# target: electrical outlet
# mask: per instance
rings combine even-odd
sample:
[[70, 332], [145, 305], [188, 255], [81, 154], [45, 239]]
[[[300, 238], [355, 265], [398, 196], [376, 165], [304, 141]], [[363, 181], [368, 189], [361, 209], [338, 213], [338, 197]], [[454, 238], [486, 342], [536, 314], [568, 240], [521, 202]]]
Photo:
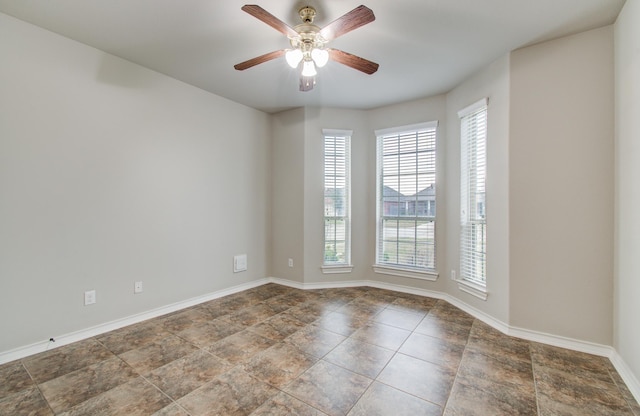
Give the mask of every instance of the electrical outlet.
[[134, 283], [134, 294], [142, 293], [143, 291], [142, 281], [138, 281]]
[[288, 267], [292, 267], [294, 266], [293, 261], [292, 257], [291, 259], [290, 257], [288, 260]]
[[93, 304], [97, 303], [96, 302], [96, 292], [95, 290], [91, 290], [89, 291], [85, 291], [84, 296], [84, 304], [85, 306]]
[[456, 279], [456, 270], [451, 270], [450, 278], [455, 281]]

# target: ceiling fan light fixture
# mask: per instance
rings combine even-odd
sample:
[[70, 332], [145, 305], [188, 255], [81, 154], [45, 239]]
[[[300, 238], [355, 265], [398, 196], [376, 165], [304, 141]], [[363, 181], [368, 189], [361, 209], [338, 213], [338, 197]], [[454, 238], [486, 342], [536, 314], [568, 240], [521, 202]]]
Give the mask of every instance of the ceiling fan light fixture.
[[329, 54], [325, 49], [315, 48], [311, 51], [311, 56], [317, 67], [320, 68], [324, 67], [327, 63], [329, 59]]
[[303, 63], [303, 68], [301, 74], [304, 77], [313, 77], [317, 75], [317, 73], [315, 65], [313, 61], [314, 60], [305, 60]]
[[300, 62], [303, 58], [303, 54], [301, 50], [299, 49], [291, 49], [286, 52], [285, 57], [286, 60], [288, 64], [291, 68], [297, 68]]
[[292, 28], [288, 25], [258, 5], [247, 4], [241, 7], [243, 11], [262, 21], [286, 36], [290, 42], [291, 48], [274, 51], [234, 65], [235, 69], [241, 71], [272, 60], [284, 56], [289, 66], [300, 71], [300, 91], [310, 91], [316, 83], [317, 68], [325, 67], [329, 59], [370, 75], [378, 70], [379, 65], [358, 56], [332, 48], [326, 49], [327, 43], [336, 38], [374, 21], [375, 17], [371, 9], [363, 5], [359, 6], [330, 23], [322, 29], [313, 23], [316, 12], [314, 8], [309, 6], [300, 9], [299, 13], [303, 23]]

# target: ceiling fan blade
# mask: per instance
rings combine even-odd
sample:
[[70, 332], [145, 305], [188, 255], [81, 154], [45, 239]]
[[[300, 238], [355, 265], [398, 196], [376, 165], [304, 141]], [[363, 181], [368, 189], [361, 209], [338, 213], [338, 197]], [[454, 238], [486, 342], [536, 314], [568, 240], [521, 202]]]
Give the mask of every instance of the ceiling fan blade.
[[270, 13], [265, 10], [261, 7], [257, 5], [244, 5], [241, 9], [251, 15], [267, 24], [282, 33], [287, 36], [292, 37], [298, 36], [298, 33], [292, 28]]
[[234, 64], [234, 68], [241, 71], [252, 67], [257, 65], [280, 57], [285, 54], [285, 50], [280, 50], [271, 52], [251, 59], [235, 65]]
[[370, 75], [376, 72], [379, 68], [379, 64], [373, 62], [352, 54], [340, 50], [334, 49], [328, 49], [330, 59], [334, 61], [345, 65]]
[[329, 41], [345, 34], [351, 31], [375, 20], [374, 14], [372, 10], [363, 5], [361, 5], [337, 19], [321, 29], [320, 33], [325, 40]]

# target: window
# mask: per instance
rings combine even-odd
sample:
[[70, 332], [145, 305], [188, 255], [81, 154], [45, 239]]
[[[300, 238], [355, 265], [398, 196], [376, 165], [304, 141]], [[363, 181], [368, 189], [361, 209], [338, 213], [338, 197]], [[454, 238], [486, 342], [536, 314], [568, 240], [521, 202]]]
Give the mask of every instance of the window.
[[350, 261], [350, 141], [351, 131], [335, 130], [328, 130], [323, 130], [324, 138], [324, 249], [323, 272], [331, 273], [347, 272], [351, 270]]
[[424, 273], [435, 275], [435, 263], [436, 175], [436, 134], [437, 122], [432, 122], [376, 131], [377, 140], [378, 172], [377, 200], [378, 204], [376, 266], [376, 272], [436, 280]]
[[461, 199], [460, 274], [461, 279], [482, 286], [486, 285], [486, 198], [485, 185], [486, 181], [487, 129], [487, 100], [484, 99], [458, 112], [461, 119]]

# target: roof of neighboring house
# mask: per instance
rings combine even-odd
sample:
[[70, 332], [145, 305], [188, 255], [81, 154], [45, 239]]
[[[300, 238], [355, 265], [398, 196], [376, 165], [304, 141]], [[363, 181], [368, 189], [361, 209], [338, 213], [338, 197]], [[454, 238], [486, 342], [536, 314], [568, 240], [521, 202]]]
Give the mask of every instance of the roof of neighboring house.
[[398, 198], [399, 201], [413, 200], [420, 199], [424, 200], [429, 199], [433, 199], [435, 195], [435, 189], [433, 185], [431, 185], [423, 189], [416, 194], [412, 195], [404, 195], [401, 193], [390, 187], [386, 186], [383, 187], [383, 197], [388, 198]]

